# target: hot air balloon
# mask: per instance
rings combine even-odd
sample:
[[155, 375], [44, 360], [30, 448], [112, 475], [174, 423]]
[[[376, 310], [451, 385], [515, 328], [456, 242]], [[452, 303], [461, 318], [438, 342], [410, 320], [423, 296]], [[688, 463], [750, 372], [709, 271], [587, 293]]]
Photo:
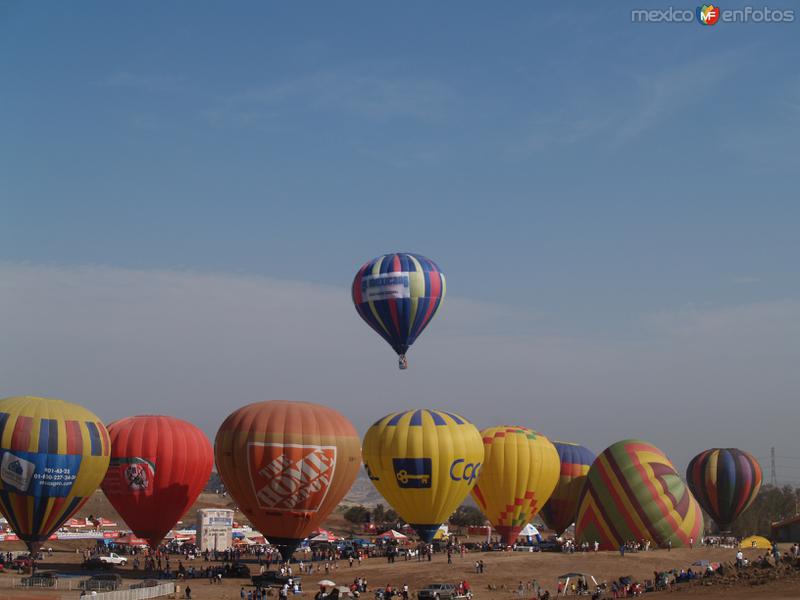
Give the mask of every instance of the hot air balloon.
[[760, 489], [762, 478], [761, 468], [756, 459], [746, 452], [733, 448], [722, 449], [716, 448], [707, 450], [695, 456], [689, 464], [686, 474], [689, 487], [701, 506], [715, 521], [721, 531], [726, 532], [741, 513], [745, 511], [755, 499]]
[[227, 417], [217, 433], [214, 450], [218, 471], [227, 489], [253, 525], [265, 535], [272, 544], [278, 547], [286, 561], [302, 540], [318, 527], [349, 490], [358, 472], [360, 464], [359, 438], [352, 424], [340, 413], [328, 407], [305, 402], [265, 401], [244, 406]]
[[595, 458], [594, 454], [583, 446], [574, 443], [554, 441], [554, 445], [560, 458], [560, 477], [550, 498], [540, 511], [540, 515], [546, 525], [560, 535], [574, 522], [577, 514], [579, 501], [584, 487], [589, 469]]
[[466, 497], [474, 485], [480, 472], [484, 454], [484, 450], [479, 431], [473, 424], [456, 414], [437, 410], [417, 409], [387, 415], [370, 427], [363, 440], [363, 459], [369, 477], [377, 489], [402, 518], [411, 525], [424, 541], [430, 542], [443, 522], [450, 516]]
[[481, 430], [485, 453], [484, 463], [476, 485], [472, 491], [472, 495], [487, 518], [501, 536], [504, 543], [508, 545], [513, 544], [521, 531], [535, 516], [550, 496], [558, 480], [560, 462], [556, 449], [545, 436], [528, 428], [516, 426], [499, 426]]
[[665, 454], [652, 444], [638, 440], [623, 440], [612, 445], [597, 457], [589, 471], [576, 522], [576, 542], [598, 542], [603, 550], [612, 550], [631, 540], [648, 540], [655, 545], [663, 547], [671, 543], [673, 547], [688, 546], [692, 540], [698, 540], [703, 533], [703, 519], [700, 507]]
[[445, 295], [445, 276], [434, 262], [420, 255], [404, 253], [395, 253], [380, 256], [364, 264], [355, 276], [352, 287], [352, 296], [356, 309], [363, 320], [388, 342], [399, 356], [400, 369], [408, 368], [405, 354], [436, 313]]
[[31, 552], [38, 551], [40, 545], [84, 504], [102, 481], [109, 463], [110, 444], [107, 430], [97, 416], [81, 406], [60, 400], [25, 396], [0, 399], [0, 510], [20, 539], [26, 543]]
[[110, 466], [102, 485], [103, 492], [137, 537], [147, 540], [151, 548], [156, 548], [165, 536], [197, 498], [208, 481], [213, 464], [213, 452], [207, 437], [200, 429], [188, 422], [169, 416], [134, 416], [115, 421], [108, 426], [111, 443], [111, 455]]

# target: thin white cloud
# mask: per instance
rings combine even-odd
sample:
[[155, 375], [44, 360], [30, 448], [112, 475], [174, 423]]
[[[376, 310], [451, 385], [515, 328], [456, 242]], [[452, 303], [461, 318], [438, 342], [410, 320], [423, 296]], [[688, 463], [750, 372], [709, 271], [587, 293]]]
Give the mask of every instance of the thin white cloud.
[[299, 107], [307, 110], [337, 112], [374, 119], [410, 118], [428, 120], [442, 117], [457, 98], [457, 94], [450, 86], [435, 80], [396, 74], [388, 67], [365, 67], [336, 68], [300, 76], [293, 79], [268, 83], [231, 94], [220, 101], [214, 106], [200, 112], [201, 116], [217, 123], [223, 122], [228, 115], [236, 123], [241, 114], [274, 113]]
[[746, 285], [758, 283], [761, 281], [759, 277], [749, 276], [740, 276], [732, 278], [733, 283], [741, 285]]
[[524, 137], [520, 149], [539, 152], [562, 146], [568, 146], [592, 140], [604, 145], [619, 147], [636, 140], [657, 127], [665, 120], [683, 112], [688, 115], [692, 107], [701, 106], [721, 83], [729, 77], [741, 64], [741, 51], [733, 51], [720, 55], [697, 57], [659, 70], [654, 65], [644, 74], [629, 75], [614, 72], [615, 84], [599, 90], [577, 81], [563, 104], [552, 110], [542, 110], [533, 115], [522, 129]]
[[392, 350], [357, 317], [346, 288], [256, 277], [169, 271], [142, 271], [103, 267], [44, 266], [0, 263], [0, 309], [3, 343], [0, 347], [0, 396], [28, 393], [61, 397], [84, 404], [108, 421], [131, 413], [164, 412], [185, 417], [203, 427], [211, 436], [227, 414], [244, 403], [271, 398], [303, 399], [332, 405], [351, 418], [360, 430], [393, 409], [435, 405], [462, 413], [482, 427], [505, 422], [529, 425], [554, 438], [582, 441], [597, 451], [616, 440], [630, 436], [646, 438], [663, 448], [682, 465], [696, 452], [713, 445], [737, 445], [763, 456], [773, 444], [790, 456], [800, 453], [794, 426], [800, 416], [800, 369], [800, 301], [784, 301], [715, 309], [664, 311], [630, 323], [639, 336], [623, 330], [615, 340], [538, 334], [543, 316], [527, 310], [451, 297], [409, 354], [411, 370], [398, 372]]
[[99, 82], [100, 85], [112, 88], [124, 88], [140, 90], [150, 92], [172, 92], [179, 91], [182, 87], [182, 82], [180, 78], [170, 75], [141, 74], [123, 70], [119, 70], [110, 74]]

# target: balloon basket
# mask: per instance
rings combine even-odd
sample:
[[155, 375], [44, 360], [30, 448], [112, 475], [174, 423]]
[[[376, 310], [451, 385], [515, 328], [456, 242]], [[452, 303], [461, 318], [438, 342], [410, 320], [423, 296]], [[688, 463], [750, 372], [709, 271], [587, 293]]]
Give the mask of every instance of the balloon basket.
[[408, 369], [408, 362], [406, 357], [405, 354], [401, 354], [398, 358], [398, 366], [399, 370], [404, 370]]

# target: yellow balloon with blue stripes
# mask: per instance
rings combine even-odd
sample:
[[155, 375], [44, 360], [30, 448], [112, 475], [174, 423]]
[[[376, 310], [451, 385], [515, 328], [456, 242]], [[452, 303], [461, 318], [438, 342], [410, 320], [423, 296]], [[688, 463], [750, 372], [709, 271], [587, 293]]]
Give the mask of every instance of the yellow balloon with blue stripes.
[[60, 400], [26, 396], [0, 399], [0, 510], [20, 539], [34, 551], [86, 502], [102, 481], [108, 468], [110, 455], [110, 444], [108, 432], [98, 417], [88, 410], [78, 405]]
[[371, 426], [363, 440], [362, 456], [369, 477], [377, 489], [403, 520], [410, 524], [424, 541], [430, 542], [442, 523], [446, 521], [467, 496], [477, 481], [484, 455], [484, 447], [480, 432], [471, 422], [456, 414], [439, 410], [417, 409], [387, 415]]

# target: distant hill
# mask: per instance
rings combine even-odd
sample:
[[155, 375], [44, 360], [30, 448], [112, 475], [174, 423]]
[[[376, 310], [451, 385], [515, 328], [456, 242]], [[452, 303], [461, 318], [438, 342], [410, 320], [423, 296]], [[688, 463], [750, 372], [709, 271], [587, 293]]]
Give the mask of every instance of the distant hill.
[[380, 503], [386, 505], [386, 502], [369, 479], [364, 470], [360, 470], [358, 476], [350, 490], [343, 500], [341, 504], [356, 505], [362, 505], [366, 507], [373, 507]]

